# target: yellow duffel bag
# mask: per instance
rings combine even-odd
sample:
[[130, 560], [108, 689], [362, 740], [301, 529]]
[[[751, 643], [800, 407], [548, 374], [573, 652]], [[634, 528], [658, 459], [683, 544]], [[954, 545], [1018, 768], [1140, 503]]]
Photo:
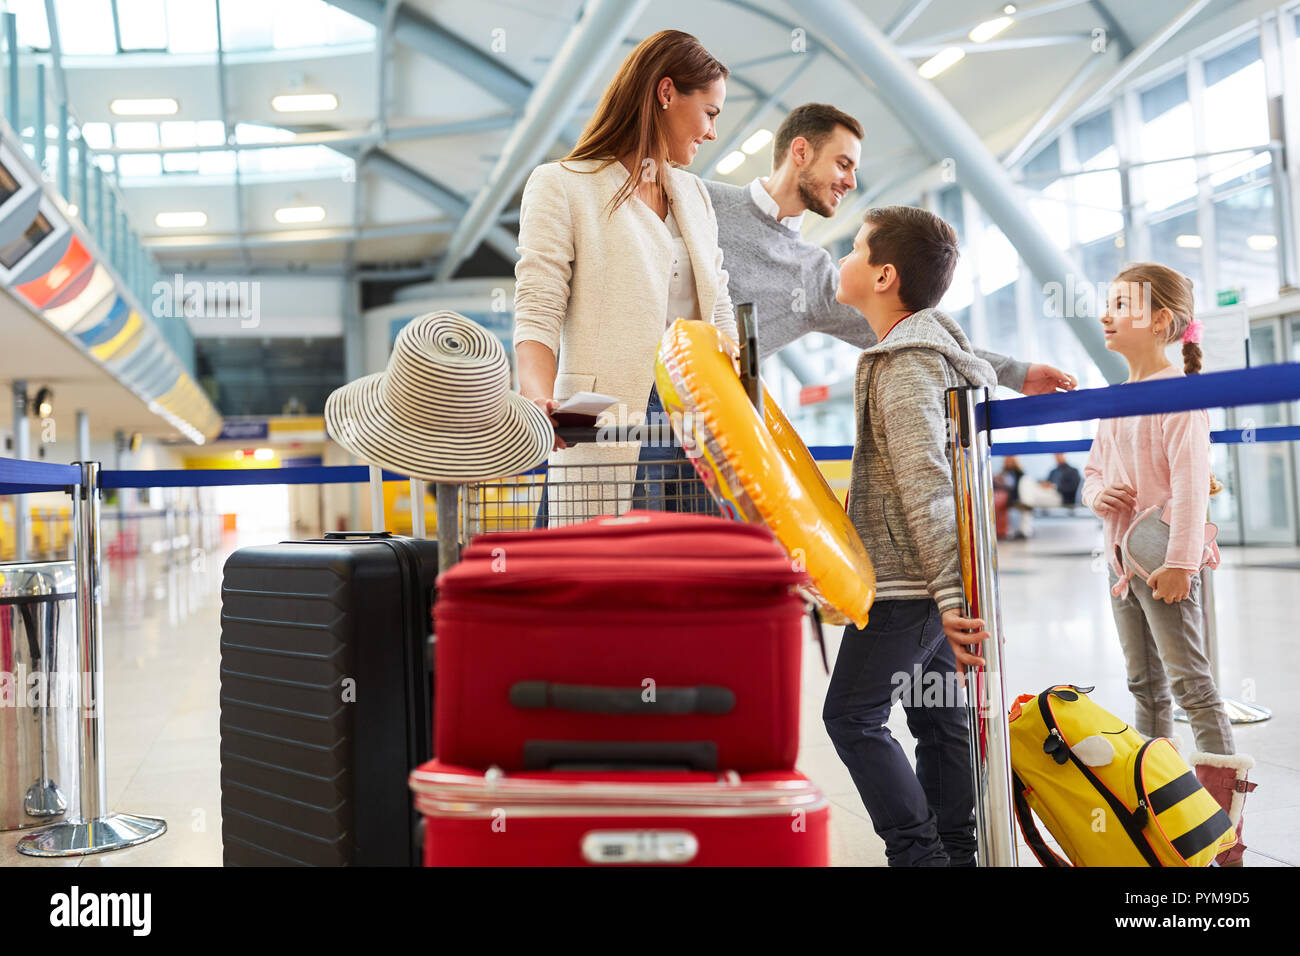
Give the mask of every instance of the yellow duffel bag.
[[[1203, 867], [1235, 843], [1235, 827], [1167, 738], [1148, 739], [1086, 696], [1093, 689], [1057, 684], [1039, 694], [1019, 696], [1010, 712], [1010, 743], [1015, 810], [1026, 841], [1044, 867], [1152, 866]], [[1029, 811], [1033, 810], [1070, 860], [1063, 860], [1045, 844]]]

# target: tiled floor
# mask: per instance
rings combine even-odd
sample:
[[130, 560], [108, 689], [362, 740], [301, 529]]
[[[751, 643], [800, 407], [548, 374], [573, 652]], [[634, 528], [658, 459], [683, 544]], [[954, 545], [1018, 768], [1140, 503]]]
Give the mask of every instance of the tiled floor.
[[[16, 832], [0, 833], [0, 865], [219, 865], [221, 861], [218, 758], [218, 658], [220, 558], [168, 570], [162, 557], [152, 555], [124, 563], [106, 563], [105, 652], [109, 804], [113, 809], [163, 816], [169, 832], [148, 844], [112, 853], [64, 861], [35, 860], [15, 853]], [[1300, 571], [1246, 566], [1298, 561], [1300, 549], [1224, 549], [1224, 566], [1215, 574], [1222, 683], [1228, 696], [1252, 697], [1274, 711], [1270, 722], [1236, 728], [1238, 749], [1256, 756], [1258, 789], [1248, 803], [1247, 866], [1300, 865], [1300, 746], [1296, 734], [1300, 705], [1290, 692], [1300, 679], [1300, 656], [1294, 653], [1290, 597], [1300, 588]], [[1102, 573], [1093, 567], [1095, 524], [1077, 521], [1039, 524], [1035, 541], [1001, 547], [1000, 597], [1006, 638], [1006, 686], [1011, 696], [1061, 682], [1096, 685], [1095, 699], [1128, 719], [1132, 713]], [[884, 866], [884, 853], [850, 779], [824, 732], [819, 713], [828, 678], [811, 641], [805, 653], [801, 768], [821, 786], [832, 803], [833, 862], [837, 865]], [[912, 743], [899, 710], [889, 726], [910, 754]], [[839, 644], [839, 629], [826, 629], [831, 660]], [[1021, 865], [1037, 865], [1022, 846]]]

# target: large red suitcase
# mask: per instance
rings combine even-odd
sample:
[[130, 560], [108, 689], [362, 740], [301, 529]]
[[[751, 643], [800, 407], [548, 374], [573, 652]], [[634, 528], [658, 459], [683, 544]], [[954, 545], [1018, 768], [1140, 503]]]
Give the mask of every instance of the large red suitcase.
[[551, 771], [511, 774], [493, 768], [485, 773], [432, 760], [409, 776], [417, 810], [425, 816], [425, 866], [580, 866], [584, 865], [829, 866], [829, 803], [817, 787], [797, 771], [772, 771], [748, 774], [689, 772], [587, 772]]
[[711, 517], [634, 511], [563, 528], [476, 536], [458, 564], [440, 576], [436, 608], [435, 756], [451, 764], [514, 770], [634, 764], [700, 770], [764, 770], [793, 768], [797, 754], [802, 622], [806, 607], [794, 588], [806, 579], [766, 529]]

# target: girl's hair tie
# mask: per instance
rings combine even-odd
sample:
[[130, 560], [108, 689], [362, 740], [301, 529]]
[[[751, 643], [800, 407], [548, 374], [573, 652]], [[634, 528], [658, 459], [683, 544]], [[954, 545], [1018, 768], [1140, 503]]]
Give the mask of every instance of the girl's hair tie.
[[1199, 344], [1204, 326], [1200, 320], [1193, 319], [1182, 337], [1182, 342], [1189, 344]]

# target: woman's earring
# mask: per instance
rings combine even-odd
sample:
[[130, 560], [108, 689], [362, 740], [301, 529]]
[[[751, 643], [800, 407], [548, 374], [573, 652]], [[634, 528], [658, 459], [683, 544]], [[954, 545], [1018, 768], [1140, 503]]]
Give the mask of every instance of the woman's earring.
[[667, 110], [669, 105], [667, 101], [662, 102], [662, 109]]

